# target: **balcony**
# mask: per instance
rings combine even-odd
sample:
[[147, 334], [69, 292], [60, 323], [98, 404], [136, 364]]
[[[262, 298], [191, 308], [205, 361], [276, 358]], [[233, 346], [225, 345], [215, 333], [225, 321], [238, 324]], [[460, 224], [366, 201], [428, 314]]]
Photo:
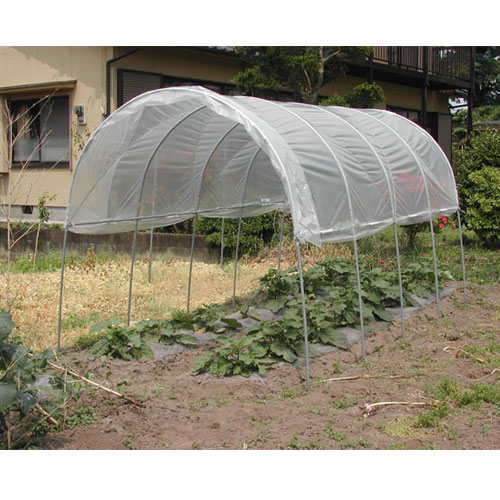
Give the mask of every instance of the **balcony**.
[[425, 51], [427, 51], [428, 71], [429, 75], [434, 75], [448, 78], [468, 81], [470, 76], [470, 60], [471, 52], [470, 47], [463, 46], [447, 47], [442, 46], [428, 47], [401, 46], [374, 47], [374, 53], [373, 62], [378, 63], [386, 64], [413, 71], [424, 72], [425, 66]]
[[465, 46], [375, 46], [373, 57], [370, 62], [351, 66], [351, 74], [362, 76], [368, 67], [372, 71], [374, 80], [384, 80], [414, 86], [420, 86], [424, 78], [427, 77], [429, 88], [448, 90], [470, 87], [471, 47]]

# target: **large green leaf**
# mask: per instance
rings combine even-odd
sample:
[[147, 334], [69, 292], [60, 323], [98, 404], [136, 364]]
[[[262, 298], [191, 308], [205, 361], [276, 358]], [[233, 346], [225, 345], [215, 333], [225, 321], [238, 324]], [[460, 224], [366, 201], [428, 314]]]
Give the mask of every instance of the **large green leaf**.
[[207, 369], [207, 365], [208, 365], [212, 358], [212, 352], [208, 351], [206, 351], [196, 358], [193, 363], [192, 367], [192, 371], [196, 373], [197, 372], [203, 371]]
[[[322, 354], [321, 353], [315, 346], [309, 343], [308, 346], [308, 353], [310, 358], [318, 357]], [[296, 344], [295, 349], [297, 356], [301, 357], [305, 357], [305, 346], [303, 342]]]
[[4, 412], [10, 407], [17, 401], [17, 395], [18, 393], [16, 385], [14, 382], [0, 382], [0, 412]]
[[288, 298], [286, 295], [284, 295], [277, 297], [277, 298], [266, 301], [265, 305], [263, 305], [274, 313], [276, 313], [280, 310], [286, 305]]
[[8, 336], [11, 332], [15, 325], [15, 324], [12, 320], [10, 313], [4, 310], [0, 311], [0, 342], [4, 341]]
[[267, 355], [267, 348], [263, 345], [259, 343], [255, 343], [251, 345], [250, 346], [248, 350], [249, 355], [253, 358], [261, 358]]
[[19, 363], [19, 361], [24, 359], [27, 356], [28, 350], [26, 347], [18, 344], [13, 344], [4, 342], [0, 342], [0, 369], [6, 369], [9, 364], [14, 363]]
[[237, 329], [242, 328], [243, 325], [235, 319], [231, 318], [221, 318], [221, 321], [233, 329]]
[[186, 334], [178, 334], [174, 336], [175, 341], [180, 344], [185, 345], [190, 345], [194, 346], [199, 344], [199, 339], [194, 336]]
[[129, 340], [135, 348], [140, 348], [142, 343], [142, 339], [140, 335], [138, 333], [134, 333], [129, 336]]
[[342, 332], [331, 328], [324, 331], [320, 332], [319, 336], [322, 343], [345, 349], [349, 346], [348, 341], [346, 335]]
[[286, 361], [291, 363], [295, 361], [297, 358], [296, 354], [289, 348], [284, 344], [276, 341], [271, 343], [270, 348], [273, 353], [282, 358]]
[[91, 351], [94, 356], [99, 357], [106, 354], [107, 353], [109, 348], [110, 348], [109, 340], [105, 337], [100, 339], [94, 344], [94, 345]]
[[36, 403], [36, 399], [30, 394], [26, 392], [21, 391], [17, 391], [17, 399], [19, 403], [19, 406], [21, 410], [24, 414], [28, 414], [35, 404]]
[[254, 310], [253, 308], [248, 310], [247, 315], [249, 317], [255, 319], [259, 321], [262, 321], [262, 317], [259, 312], [255, 309]]
[[121, 324], [121, 320], [117, 319], [113, 319], [115, 320], [108, 320], [100, 321], [95, 324], [90, 328], [89, 333], [93, 334], [94, 333], [99, 333], [108, 328], [112, 326], [117, 326]]
[[375, 307], [373, 312], [375, 316], [376, 316], [384, 321], [391, 323], [395, 320], [392, 314], [383, 307], [379, 306], [380, 307]]

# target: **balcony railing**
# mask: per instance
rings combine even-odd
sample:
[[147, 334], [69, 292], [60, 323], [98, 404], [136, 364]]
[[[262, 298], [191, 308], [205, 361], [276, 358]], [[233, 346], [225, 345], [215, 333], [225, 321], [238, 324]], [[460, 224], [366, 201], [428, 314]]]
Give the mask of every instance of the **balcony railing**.
[[471, 52], [470, 47], [462, 46], [431, 46], [427, 47], [407, 46], [378, 46], [374, 48], [373, 62], [386, 64], [413, 71], [424, 72], [424, 51], [427, 50], [427, 57], [428, 71], [429, 75], [434, 75], [453, 79], [470, 80], [470, 62]]

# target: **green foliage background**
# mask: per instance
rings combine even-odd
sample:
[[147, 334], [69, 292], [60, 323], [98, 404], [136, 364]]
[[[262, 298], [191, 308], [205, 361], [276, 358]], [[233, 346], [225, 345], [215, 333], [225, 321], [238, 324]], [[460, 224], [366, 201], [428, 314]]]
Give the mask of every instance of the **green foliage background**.
[[485, 246], [500, 246], [500, 131], [492, 130], [476, 133], [472, 138], [469, 144], [462, 149], [456, 152], [454, 164], [456, 173], [460, 199], [462, 208], [465, 212], [464, 219], [465, 224], [476, 233]]
[[[242, 218], [240, 241], [239, 254], [255, 254], [265, 246], [271, 242], [275, 233], [279, 231], [280, 216], [276, 216], [276, 212], [271, 212], [260, 216], [246, 218]], [[205, 235], [208, 243], [214, 246], [220, 246], [221, 242], [221, 229], [222, 223], [220, 218], [199, 218], [197, 226], [197, 233]], [[238, 227], [239, 219], [225, 219], [224, 226], [224, 246], [228, 253], [236, 249]]]

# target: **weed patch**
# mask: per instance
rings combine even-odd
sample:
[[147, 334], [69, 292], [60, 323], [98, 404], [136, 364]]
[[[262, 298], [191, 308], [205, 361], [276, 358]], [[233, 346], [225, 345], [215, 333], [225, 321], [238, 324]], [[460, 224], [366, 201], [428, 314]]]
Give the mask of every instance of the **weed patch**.
[[290, 443], [287, 447], [287, 449], [292, 450], [321, 450], [326, 448], [324, 444], [317, 440], [310, 440], [307, 442], [300, 441], [296, 436], [292, 436]]

